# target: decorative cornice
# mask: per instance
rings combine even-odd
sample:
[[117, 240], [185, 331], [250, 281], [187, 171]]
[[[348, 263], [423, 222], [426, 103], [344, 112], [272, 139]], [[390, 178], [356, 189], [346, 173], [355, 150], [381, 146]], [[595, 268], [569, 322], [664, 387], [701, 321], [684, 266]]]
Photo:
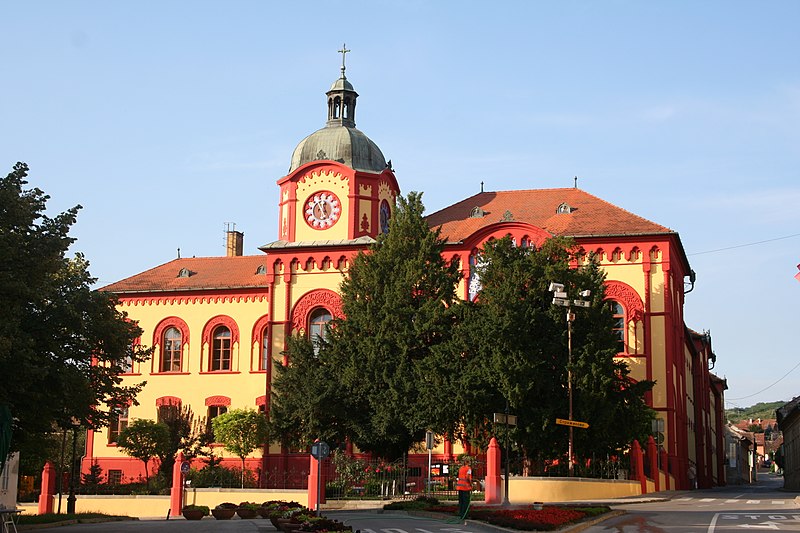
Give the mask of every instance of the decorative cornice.
[[205, 400], [205, 404], [207, 407], [212, 406], [231, 406], [231, 400], [229, 397], [218, 395], [215, 396], [207, 397]]
[[315, 309], [321, 307], [328, 309], [335, 318], [344, 318], [341, 299], [340, 295], [333, 291], [326, 289], [320, 289], [311, 291], [305, 294], [298, 300], [293, 309], [291, 322], [293, 331], [305, 330], [309, 315]]
[[216, 295], [212, 294], [202, 295], [160, 296], [124, 297], [119, 298], [120, 305], [129, 307], [142, 306], [175, 305], [213, 304], [220, 303], [238, 303], [263, 302], [268, 300], [268, 294], [265, 292], [256, 294], [242, 294]]
[[172, 396], [164, 396], [156, 399], [156, 407], [169, 406], [181, 406], [182, 402], [180, 398]]

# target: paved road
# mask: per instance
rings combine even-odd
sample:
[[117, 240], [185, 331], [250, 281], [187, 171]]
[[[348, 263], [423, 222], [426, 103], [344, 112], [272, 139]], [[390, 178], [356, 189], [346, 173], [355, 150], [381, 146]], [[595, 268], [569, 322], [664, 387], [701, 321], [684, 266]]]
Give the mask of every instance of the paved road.
[[798, 494], [780, 491], [783, 481], [781, 477], [761, 472], [758, 484], [751, 486], [736, 486], [686, 492], [668, 501], [630, 505], [614, 505], [614, 509], [626, 510], [625, 515], [607, 520], [584, 530], [588, 533], [637, 533], [642, 532], [665, 533], [743, 533], [747, 531], [785, 531], [800, 532], [800, 502], [794, 498]]
[[[146, 520], [91, 524], [82, 524], [60, 527], [52, 533], [140, 533], [144, 532], [185, 533], [236, 532], [251, 533], [275, 533], [276, 529], [266, 519], [217, 521], [210, 517], [199, 521], [187, 521], [180, 518], [171, 520]], [[374, 511], [337, 511], [324, 513], [330, 517], [335, 518], [364, 533], [488, 533], [485, 529], [475, 526], [466, 527], [460, 522], [411, 517], [403, 514], [379, 514]]]

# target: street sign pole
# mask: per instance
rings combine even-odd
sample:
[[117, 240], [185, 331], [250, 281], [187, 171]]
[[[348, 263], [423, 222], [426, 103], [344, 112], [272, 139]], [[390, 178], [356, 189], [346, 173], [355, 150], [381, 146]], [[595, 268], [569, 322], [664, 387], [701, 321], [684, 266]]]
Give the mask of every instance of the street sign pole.
[[312, 444], [311, 451], [312, 456], [318, 461], [317, 484], [317, 493], [316, 510], [317, 516], [320, 516], [321, 510], [320, 502], [322, 498], [321, 492], [322, 488], [321, 482], [322, 476], [322, 461], [330, 455], [330, 447], [325, 441], [318, 440]]

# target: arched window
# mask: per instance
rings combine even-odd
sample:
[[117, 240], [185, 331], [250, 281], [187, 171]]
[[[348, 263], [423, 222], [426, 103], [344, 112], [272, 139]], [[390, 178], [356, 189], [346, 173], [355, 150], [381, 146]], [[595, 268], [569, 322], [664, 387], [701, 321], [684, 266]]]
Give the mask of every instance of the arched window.
[[269, 363], [269, 345], [268, 328], [265, 327], [262, 331], [261, 336], [261, 354], [259, 366], [259, 370], [267, 370]]
[[614, 319], [614, 326], [612, 329], [617, 339], [617, 353], [623, 353], [626, 351], [625, 335], [626, 331], [625, 312], [623, 307], [619, 302], [609, 299], [608, 304]]
[[325, 308], [318, 308], [313, 310], [309, 316], [309, 325], [308, 329], [310, 338], [314, 344], [315, 348], [315, 353], [318, 349], [319, 343], [324, 340], [327, 334], [328, 323], [332, 320], [332, 313]]
[[160, 372], [181, 372], [182, 333], [175, 327], [168, 327], [164, 333], [162, 345], [162, 351]]
[[229, 328], [225, 326], [219, 326], [213, 330], [212, 337], [211, 362], [210, 371], [227, 371], [231, 370], [231, 332]]

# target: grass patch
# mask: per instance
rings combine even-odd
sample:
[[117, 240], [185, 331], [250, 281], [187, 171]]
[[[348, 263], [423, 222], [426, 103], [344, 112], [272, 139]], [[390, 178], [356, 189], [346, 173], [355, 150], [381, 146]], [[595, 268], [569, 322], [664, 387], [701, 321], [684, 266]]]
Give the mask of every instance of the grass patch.
[[62, 514], [53, 513], [38, 515], [25, 515], [24, 513], [19, 516], [18, 525], [48, 524], [74, 520], [80, 523], [86, 521], [96, 521], [100, 520], [107, 521], [115, 521], [132, 520], [132, 517], [124, 516], [109, 515], [101, 513], [94, 513], [88, 512], [86, 513]]

